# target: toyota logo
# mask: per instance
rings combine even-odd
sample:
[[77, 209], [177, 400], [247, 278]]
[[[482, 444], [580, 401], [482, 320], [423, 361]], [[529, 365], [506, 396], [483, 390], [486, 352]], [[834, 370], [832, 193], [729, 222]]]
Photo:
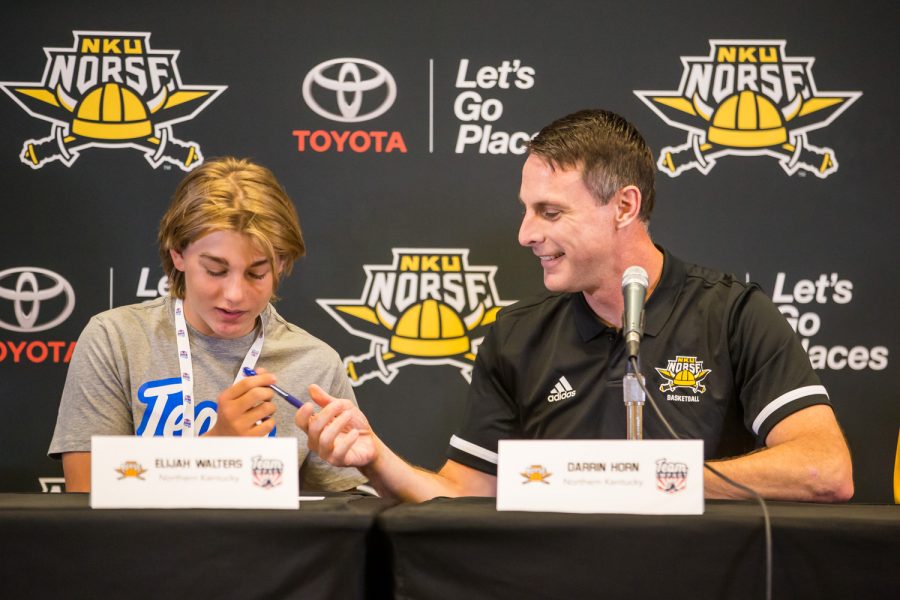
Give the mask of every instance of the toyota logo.
[[[392, 75], [382, 66], [372, 61], [356, 58], [339, 58], [323, 62], [312, 69], [305, 78], [302, 85], [302, 95], [308, 106], [316, 113], [331, 120], [348, 123], [359, 122], [376, 118], [386, 112], [392, 105], [396, 97], [396, 84]], [[314, 96], [314, 83], [317, 87], [336, 93], [336, 104], [339, 114], [323, 108]], [[380, 105], [373, 109], [362, 113], [364, 94], [382, 88], [386, 88]]]
[[[0, 328], [18, 332], [37, 332], [51, 329], [66, 320], [73, 311], [75, 303], [74, 290], [67, 280], [53, 271], [36, 267], [20, 267], [0, 271], [0, 299], [11, 300], [17, 324], [8, 323], [0, 319]], [[61, 296], [65, 295], [65, 305], [56, 317], [38, 324], [41, 304]], [[13, 286], [6, 285], [4, 280], [12, 280], [14, 275], [18, 275]], [[41, 287], [48, 279], [50, 284]], [[54, 303], [54, 309], [58, 308]]]

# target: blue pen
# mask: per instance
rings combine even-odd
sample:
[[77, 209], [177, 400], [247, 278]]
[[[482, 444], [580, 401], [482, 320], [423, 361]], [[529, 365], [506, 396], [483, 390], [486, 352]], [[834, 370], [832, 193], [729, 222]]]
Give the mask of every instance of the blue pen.
[[[273, 384], [268, 386], [280, 396], [299, 409], [303, 405], [303, 401], [290, 394], [276, 385]], [[255, 370], [246, 367], [242, 370], [246, 376], [253, 376], [257, 375]]]

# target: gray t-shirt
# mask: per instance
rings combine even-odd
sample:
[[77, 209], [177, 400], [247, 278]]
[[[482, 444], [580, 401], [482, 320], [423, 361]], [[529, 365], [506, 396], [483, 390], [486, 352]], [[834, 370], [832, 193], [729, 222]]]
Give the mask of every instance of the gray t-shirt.
[[[118, 435], [167, 436], [181, 435], [182, 396], [172, 299], [166, 296], [138, 304], [116, 308], [94, 316], [79, 338], [69, 366], [49, 455], [57, 459], [63, 452], [90, 451], [91, 435]], [[356, 400], [337, 352], [322, 341], [283, 319], [269, 304], [261, 315], [266, 337], [257, 365], [275, 374], [281, 387], [304, 401], [310, 401], [306, 387], [314, 382], [334, 396]], [[231, 340], [208, 337], [189, 327], [195, 398], [195, 431], [200, 435], [215, 425], [218, 396], [232, 384], [246, 354], [258, 335], [258, 328], [246, 336]], [[305, 433], [294, 423], [295, 408], [275, 395], [275, 435], [298, 437], [298, 462], [301, 466], [301, 485], [303, 489], [336, 491], [350, 489], [367, 481], [356, 469], [333, 467], [308, 450]]]

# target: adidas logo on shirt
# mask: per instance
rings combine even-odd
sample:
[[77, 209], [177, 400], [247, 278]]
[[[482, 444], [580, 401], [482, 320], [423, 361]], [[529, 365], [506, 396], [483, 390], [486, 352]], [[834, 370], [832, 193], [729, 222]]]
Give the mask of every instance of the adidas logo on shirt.
[[561, 400], [570, 398], [575, 396], [577, 392], [572, 387], [565, 377], [563, 375], [553, 388], [552, 392], [548, 395], [547, 400], [549, 402], [557, 402]]

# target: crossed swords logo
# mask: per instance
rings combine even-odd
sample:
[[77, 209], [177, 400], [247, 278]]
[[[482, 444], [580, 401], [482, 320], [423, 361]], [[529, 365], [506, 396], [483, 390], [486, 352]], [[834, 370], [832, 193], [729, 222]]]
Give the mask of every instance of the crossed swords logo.
[[[173, 51], [152, 52], [147, 55], [172, 55], [167, 62], [173, 76], [152, 97], [145, 99], [124, 83], [111, 80], [101, 82], [82, 94], [66, 89], [59, 82], [54, 86], [48, 85], [51, 63], [59, 50], [47, 48], [48, 63], [43, 82], [35, 83], [2, 82], [0, 88], [31, 116], [52, 123], [48, 137], [25, 140], [20, 157], [23, 163], [36, 170], [57, 159], [67, 166], [72, 166], [82, 150], [93, 147], [119, 148], [130, 147], [142, 151], [147, 161], [155, 168], [166, 162], [188, 171], [202, 163], [203, 156], [197, 143], [181, 141], [173, 135], [172, 124], [193, 118], [225, 90], [228, 86], [184, 86], [180, 84]], [[141, 117], [140, 125], [119, 120], [112, 123], [103, 111], [119, 112], [125, 104]], [[99, 113], [92, 124], [81, 117], [92, 108], [85, 106], [91, 102], [99, 102], [93, 111]], [[75, 32], [75, 47], [61, 51], [70, 54], [77, 51], [82, 32]], [[148, 40], [149, 34], [131, 33], [112, 36], [136, 36]], [[124, 127], [115, 133], [111, 129], [120, 123]]]
[[[397, 327], [399, 318], [391, 314], [379, 303], [373, 308], [362, 305], [339, 304], [334, 302], [318, 300], [320, 304], [342, 323], [353, 323], [353, 331], [371, 339], [369, 352], [363, 355], [346, 357], [344, 361], [352, 385], [357, 386], [372, 378], [378, 377], [387, 384], [397, 375], [399, 368], [407, 364], [428, 364], [443, 363], [457, 365], [466, 381], [470, 381], [475, 355], [473, 347], [485, 336], [488, 327], [496, 320], [500, 305], [487, 309], [481, 302], [472, 313], [464, 318], [457, 315], [457, 319], [464, 329], [456, 340], [433, 339], [440, 351], [422, 353], [416, 350], [416, 342], [398, 336]], [[453, 311], [451, 307], [428, 298], [411, 308], [424, 312]], [[405, 350], [401, 344], [411, 347]]]
[[[477, 349], [501, 308], [514, 302], [510, 300], [501, 300], [494, 284], [495, 266], [470, 265], [468, 259], [469, 249], [437, 248], [393, 248], [393, 264], [364, 266], [367, 276], [365, 287], [359, 299], [320, 299], [316, 302], [350, 334], [369, 340], [369, 350], [364, 354], [344, 357], [344, 364], [353, 386], [357, 386], [372, 378], [378, 378], [387, 385], [391, 382], [405, 365], [450, 365], [458, 368], [463, 378], [470, 382]], [[466, 286], [456, 288], [455, 293], [464, 293], [467, 302], [457, 302], [443, 285], [433, 288], [430, 283], [400, 302], [394, 294], [398, 292], [403, 275], [428, 274], [436, 286], [442, 276], [457, 277], [457, 283]]]
[[[679, 91], [634, 91], [636, 95], [668, 125], [688, 131], [687, 141], [681, 145], [664, 147], [660, 152], [658, 168], [673, 177], [693, 168], [706, 175], [715, 166], [717, 158], [729, 155], [751, 156], [766, 155], [776, 158], [789, 176], [801, 169], [823, 179], [837, 170], [838, 164], [832, 148], [814, 146], [808, 141], [807, 132], [827, 126], [861, 96], [862, 92], [818, 92], [810, 71], [814, 58], [784, 57], [785, 40], [710, 40], [711, 51], [709, 57], [682, 57], [685, 70]], [[692, 67], [714, 65], [717, 51], [721, 47], [778, 49], [778, 62], [769, 65], [789, 63], [802, 65], [806, 86], [782, 106], [758, 90], [755, 83], [748, 83], [714, 106], [697, 92], [689, 93], [687, 87]], [[720, 126], [722, 121], [728, 123], [729, 131]]]

